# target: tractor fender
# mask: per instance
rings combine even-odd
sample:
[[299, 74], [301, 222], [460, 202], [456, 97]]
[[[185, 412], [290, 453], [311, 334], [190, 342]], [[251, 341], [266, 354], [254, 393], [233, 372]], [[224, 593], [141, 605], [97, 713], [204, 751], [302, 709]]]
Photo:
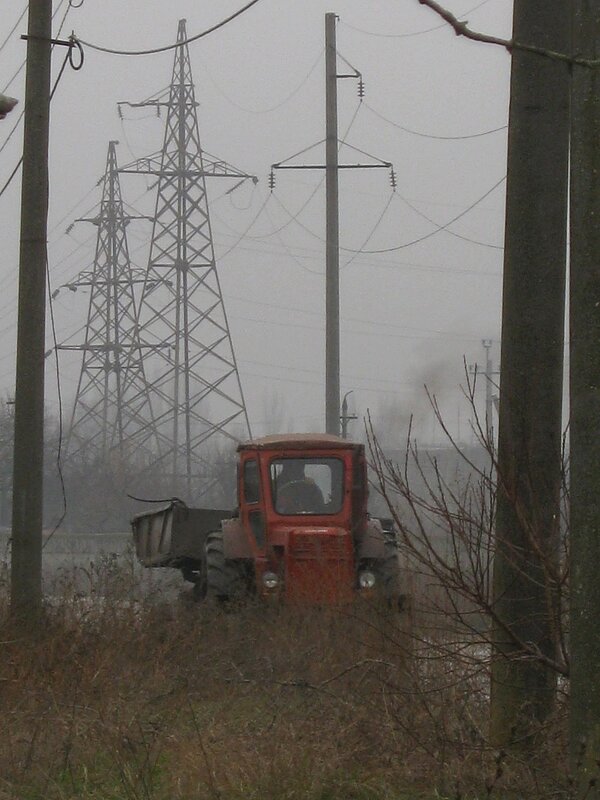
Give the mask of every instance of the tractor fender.
[[253, 558], [253, 554], [241, 520], [238, 517], [222, 521], [223, 543], [224, 555], [226, 559], [249, 559]]
[[356, 547], [357, 559], [383, 559], [385, 556], [385, 543], [386, 539], [381, 522], [375, 518], [370, 518], [367, 523], [364, 534], [358, 539]]

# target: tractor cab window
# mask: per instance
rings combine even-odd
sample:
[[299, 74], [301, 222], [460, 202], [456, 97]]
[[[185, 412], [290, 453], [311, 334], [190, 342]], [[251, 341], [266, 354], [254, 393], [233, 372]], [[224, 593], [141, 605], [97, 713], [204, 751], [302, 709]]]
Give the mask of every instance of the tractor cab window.
[[271, 487], [275, 512], [282, 514], [334, 514], [341, 510], [343, 499], [343, 461], [335, 458], [282, 458], [273, 460], [270, 465]]
[[258, 465], [256, 460], [249, 460], [244, 463], [243, 474], [243, 482], [244, 498], [247, 503], [256, 503], [260, 501], [259, 488], [259, 484]]

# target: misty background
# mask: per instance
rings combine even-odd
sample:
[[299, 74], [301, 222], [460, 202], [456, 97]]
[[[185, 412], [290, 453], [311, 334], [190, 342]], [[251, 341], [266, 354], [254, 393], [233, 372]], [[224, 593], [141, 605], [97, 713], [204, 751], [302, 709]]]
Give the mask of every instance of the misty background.
[[[358, 421], [349, 423], [349, 435], [361, 438], [366, 413], [391, 449], [402, 447], [409, 418], [414, 415], [413, 433], [428, 447], [445, 441], [424, 393], [424, 383], [437, 398], [446, 423], [458, 441], [472, 445], [471, 411], [463, 396], [465, 364], [485, 363], [482, 339], [491, 339], [494, 368], [498, 366], [510, 56], [502, 49], [457, 38], [453, 30], [415, 0], [347, 0], [340, 2], [263, 0], [245, 14], [190, 46], [202, 146], [206, 151], [260, 178], [226, 195], [231, 183], [207, 179], [213, 237], [221, 286], [253, 435], [324, 429], [325, 171], [279, 171], [272, 194], [267, 181], [271, 166], [324, 139], [324, 14], [338, 12], [337, 45], [339, 54], [364, 76], [365, 95], [361, 103], [355, 79], [338, 83], [340, 163], [364, 160], [351, 146], [393, 163], [398, 188], [393, 193], [387, 170], [342, 170], [340, 174], [341, 389]], [[93, 265], [96, 226], [75, 219], [95, 216], [109, 140], [117, 140], [120, 165], [160, 150], [164, 134], [165, 112], [116, 104], [156, 96], [171, 80], [174, 51], [137, 58], [106, 54], [84, 47], [85, 63], [80, 72], [66, 70], [51, 105], [49, 252], [50, 280], [58, 344], [83, 342], [89, 297], [85, 291], [71, 292], [65, 284]], [[66, 0], [55, 0], [54, 29], [109, 48], [146, 49], [174, 43], [178, 20], [185, 17], [190, 38], [240, 8], [240, 0], [95, 2], [86, 0], [76, 9]], [[13, 398], [18, 274], [20, 181], [18, 175], [0, 198], [0, 333], [0, 397]], [[21, 103], [0, 126], [0, 188], [21, 156], [23, 96], [26, 16], [0, 49], [0, 91], [18, 97]], [[476, 30], [509, 38], [512, 8], [509, 0], [448, 0], [446, 7]], [[122, 175], [121, 186], [130, 214], [153, 214], [152, 178]], [[59, 352], [59, 369], [63, 419], [68, 422], [81, 366], [81, 353]], [[152, 224], [141, 220], [127, 226], [132, 263], [146, 267]], [[59, 415], [55, 354], [47, 358], [47, 409], [52, 418]], [[24, 11], [20, 4], [2, 0], [1, 43]], [[323, 143], [295, 159], [293, 163], [324, 163]], [[475, 400], [484, 418], [485, 380], [480, 379]], [[65, 57], [60, 47], [52, 55], [55, 75]], [[48, 351], [55, 342], [48, 323]]]

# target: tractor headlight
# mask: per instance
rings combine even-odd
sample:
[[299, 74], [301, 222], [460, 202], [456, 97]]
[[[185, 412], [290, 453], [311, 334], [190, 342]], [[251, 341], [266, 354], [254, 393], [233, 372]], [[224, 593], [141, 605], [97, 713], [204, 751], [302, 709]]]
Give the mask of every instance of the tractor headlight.
[[373, 589], [376, 583], [376, 579], [375, 574], [371, 571], [366, 570], [360, 572], [358, 576], [358, 581], [360, 589]]
[[269, 590], [273, 590], [278, 587], [279, 582], [279, 578], [274, 572], [268, 571], [263, 574], [262, 579], [263, 584], [265, 588]]

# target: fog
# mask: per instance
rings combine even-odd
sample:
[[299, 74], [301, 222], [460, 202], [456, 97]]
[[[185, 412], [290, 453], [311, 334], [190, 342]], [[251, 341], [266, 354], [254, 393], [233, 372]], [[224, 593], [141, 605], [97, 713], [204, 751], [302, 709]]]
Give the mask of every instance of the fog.
[[[376, 421], [405, 419], [416, 412], [417, 434], [433, 445], [442, 435], [429, 412], [423, 386], [434, 392], [454, 434], [469, 441], [469, 413], [459, 386], [465, 382], [464, 365], [485, 361], [481, 339], [493, 339], [492, 357], [497, 364], [499, 349], [509, 56], [504, 50], [457, 37], [434, 13], [414, 0], [345, 0], [336, 4], [319, 0], [264, 0], [222, 28], [190, 45], [203, 149], [260, 178], [255, 187], [249, 181], [229, 195], [218, 180], [208, 181], [212, 228], [222, 289], [253, 434], [289, 429], [324, 429], [324, 187], [322, 171], [278, 171], [272, 197], [267, 183], [270, 166], [324, 138], [324, 14], [338, 12], [337, 51], [363, 75], [366, 96], [359, 102], [356, 80], [340, 81], [338, 98], [340, 139], [394, 165], [397, 181], [393, 197], [387, 170], [345, 170], [340, 177], [341, 303], [341, 387], [358, 419], [349, 429], [356, 436], [367, 411]], [[174, 52], [137, 57], [105, 54], [84, 46], [85, 62], [79, 73], [66, 69], [51, 105], [49, 260], [58, 341], [82, 342], [89, 297], [60, 287], [93, 264], [96, 227], [84, 222], [65, 232], [74, 219], [93, 216], [109, 140], [119, 140], [118, 155], [121, 165], [161, 149], [164, 123], [151, 108], [122, 107], [122, 120], [117, 113], [118, 101], [142, 101], [170, 84]], [[241, 1], [85, 0], [68, 11], [62, 32], [102, 46], [135, 50], [162, 46], [175, 42], [178, 20], [185, 17], [190, 37], [239, 9]], [[0, 276], [1, 298], [0, 394], [13, 396], [19, 235], [20, 180], [18, 175], [0, 198]], [[11, 81], [25, 56], [25, 19], [0, 51], [0, 90], [20, 99], [20, 105], [0, 125], [0, 188], [21, 156], [22, 123], [7, 142], [24, 100], [24, 69]], [[510, 35], [510, 0], [448, 0], [446, 6], [477, 30], [505, 37]], [[153, 194], [144, 177], [121, 177], [124, 197], [139, 214], [153, 213]], [[80, 369], [79, 354], [60, 354], [60, 385], [65, 416], [70, 410]], [[151, 225], [140, 220], [127, 228], [133, 262], [143, 268], [148, 252]], [[4, 41], [25, 6], [2, 0], [0, 41]], [[58, 408], [55, 365], [47, 359], [47, 405], [55, 414]], [[61, 25], [68, 3], [55, 0], [55, 30]], [[311, 163], [324, 160], [323, 145], [308, 152]], [[356, 152], [342, 145], [339, 159], [356, 161]], [[54, 49], [54, 74], [58, 72], [64, 52]], [[482, 381], [476, 399], [483, 414], [484, 388]], [[48, 350], [54, 346], [49, 325]]]

